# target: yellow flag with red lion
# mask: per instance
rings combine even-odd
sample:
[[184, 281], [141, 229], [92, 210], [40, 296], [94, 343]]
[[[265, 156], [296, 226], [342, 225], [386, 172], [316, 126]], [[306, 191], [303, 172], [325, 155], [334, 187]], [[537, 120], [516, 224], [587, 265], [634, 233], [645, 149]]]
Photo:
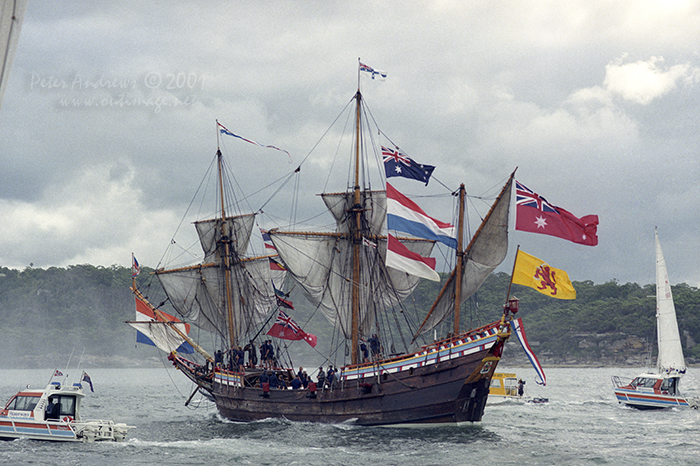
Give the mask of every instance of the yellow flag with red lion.
[[541, 293], [559, 299], [576, 299], [576, 292], [566, 272], [552, 267], [544, 261], [522, 251], [518, 250], [512, 278], [512, 283], [526, 286], [535, 289]]

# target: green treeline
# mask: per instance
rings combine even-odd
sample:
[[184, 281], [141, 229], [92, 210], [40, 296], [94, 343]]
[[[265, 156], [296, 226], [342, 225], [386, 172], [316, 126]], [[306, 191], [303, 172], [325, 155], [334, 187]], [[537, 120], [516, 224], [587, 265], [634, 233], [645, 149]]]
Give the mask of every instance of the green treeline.
[[[97, 358], [106, 365], [126, 364], [141, 357], [143, 353], [135, 344], [134, 330], [123, 322], [134, 318], [134, 299], [129, 289], [131, 282], [131, 268], [78, 265], [65, 268], [52, 267], [47, 269], [29, 267], [21, 271], [0, 267], [0, 366], [32, 367], [51, 363], [52, 354], [63, 358], [75, 350], [75, 358], [87, 355]], [[595, 361], [622, 364], [631, 356], [655, 349], [655, 285], [620, 284], [614, 281], [597, 285], [589, 281], [573, 282], [577, 292], [577, 300], [560, 300], [551, 298], [525, 287], [514, 285], [511, 294], [520, 298], [520, 312], [529, 338], [542, 362]], [[492, 321], [500, 316], [509, 280], [507, 273], [492, 274], [476, 295], [464, 305], [461, 322], [466, 326], [478, 326]], [[700, 324], [700, 290], [685, 284], [673, 286], [674, 299], [686, 358], [700, 360]], [[428, 309], [439, 289], [439, 284], [422, 282], [407, 307], [419, 315]], [[294, 318], [308, 331], [322, 337], [329, 334], [328, 324], [308, 320], [314, 309], [300, 304], [301, 297], [294, 296], [296, 307]], [[156, 305], [164, 299], [157, 281], [148, 278], [149, 269], [144, 267], [139, 279], [141, 288]]]
[[[529, 341], [538, 343], [535, 352], [551, 362], [566, 362], [574, 359], [591, 361], [602, 360], [608, 363], [623, 364], [631, 356], [643, 357], [645, 352], [656, 354], [656, 308], [655, 285], [622, 284], [612, 281], [602, 284], [595, 284], [591, 281], [573, 281], [577, 296], [575, 300], [562, 300], [549, 297], [530, 288], [514, 284], [510, 293], [520, 299], [520, 310], [517, 316], [522, 318]], [[700, 323], [700, 290], [683, 283], [672, 287], [678, 323], [685, 356], [689, 362], [700, 357]], [[468, 309], [492, 309], [497, 312], [489, 314], [489, 318], [495, 318], [502, 307], [509, 281], [509, 274], [499, 273], [490, 276], [475, 296], [477, 305], [469, 303]]]

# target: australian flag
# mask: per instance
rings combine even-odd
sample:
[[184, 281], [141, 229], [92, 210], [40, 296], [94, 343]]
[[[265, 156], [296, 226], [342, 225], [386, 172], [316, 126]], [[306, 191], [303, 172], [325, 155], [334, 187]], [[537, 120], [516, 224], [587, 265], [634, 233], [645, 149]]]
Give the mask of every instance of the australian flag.
[[89, 385], [92, 393], [94, 391], [93, 385], [91, 379], [87, 373], [85, 372], [83, 372], [83, 376], [81, 381], [87, 382]]
[[403, 177], [425, 182], [425, 186], [428, 184], [430, 176], [435, 168], [434, 166], [419, 164], [401, 152], [398, 148], [394, 149], [390, 149], [382, 146], [382, 152], [385, 169], [386, 177]]

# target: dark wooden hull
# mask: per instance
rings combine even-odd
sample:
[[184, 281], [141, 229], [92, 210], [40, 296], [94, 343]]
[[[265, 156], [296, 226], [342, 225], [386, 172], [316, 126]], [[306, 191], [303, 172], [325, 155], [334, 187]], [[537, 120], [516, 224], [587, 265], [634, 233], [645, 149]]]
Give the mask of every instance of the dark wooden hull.
[[238, 387], [215, 382], [212, 393], [218, 410], [225, 418], [237, 421], [251, 421], [269, 418], [284, 418], [292, 421], [334, 423], [351, 421], [359, 425], [391, 425], [475, 422], [482, 419], [489, 391], [490, 380], [499, 358], [492, 356], [487, 350], [431, 365], [395, 373], [344, 381], [334, 388], [319, 391], [314, 399], [307, 390], [271, 390], [268, 397], [257, 387]]
[[217, 369], [213, 372], [202, 366], [198, 366], [174, 353], [169, 357], [174, 365], [202, 389], [211, 394], [220, 413], [225, 418], [236, 421], [253, 421], [271, 418], [283, 418], [293, 421], [331, 423], [353, 422], [359, 425], [417, 425], [476, 422], [482, 419], [489, 392], [490, 382], [501, 356], [504, 344], [510, 335], [509, 326], [496, 322], [456, 337], [426, 346], [414, 353], [370, 364], [343, 367], [338, 384], [312, 394], [309, 390], [274, 389], [264, 392], [257, 379], [261, 370], [238, 373]]

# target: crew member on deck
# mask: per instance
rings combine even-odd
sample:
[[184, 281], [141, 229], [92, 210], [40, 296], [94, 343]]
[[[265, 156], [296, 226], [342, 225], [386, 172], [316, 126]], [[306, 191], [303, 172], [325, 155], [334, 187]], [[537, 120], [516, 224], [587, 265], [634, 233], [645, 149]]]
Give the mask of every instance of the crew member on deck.
[[372, 356], [374, 360], [381, 359], [381, 351], [382, 349], [380, 341], [377, 335], [378, 334], [373, 334], [371, 338], [368, 340], [372, 354]]
[[250, 367], [254, 368], [257, 364], [258, 360], [257, 355], [257, 351], [254, 343], [251, 339], [248, 344], [244, 347], [244, 352], [245, 350], [248, 354], [248, 358]]

